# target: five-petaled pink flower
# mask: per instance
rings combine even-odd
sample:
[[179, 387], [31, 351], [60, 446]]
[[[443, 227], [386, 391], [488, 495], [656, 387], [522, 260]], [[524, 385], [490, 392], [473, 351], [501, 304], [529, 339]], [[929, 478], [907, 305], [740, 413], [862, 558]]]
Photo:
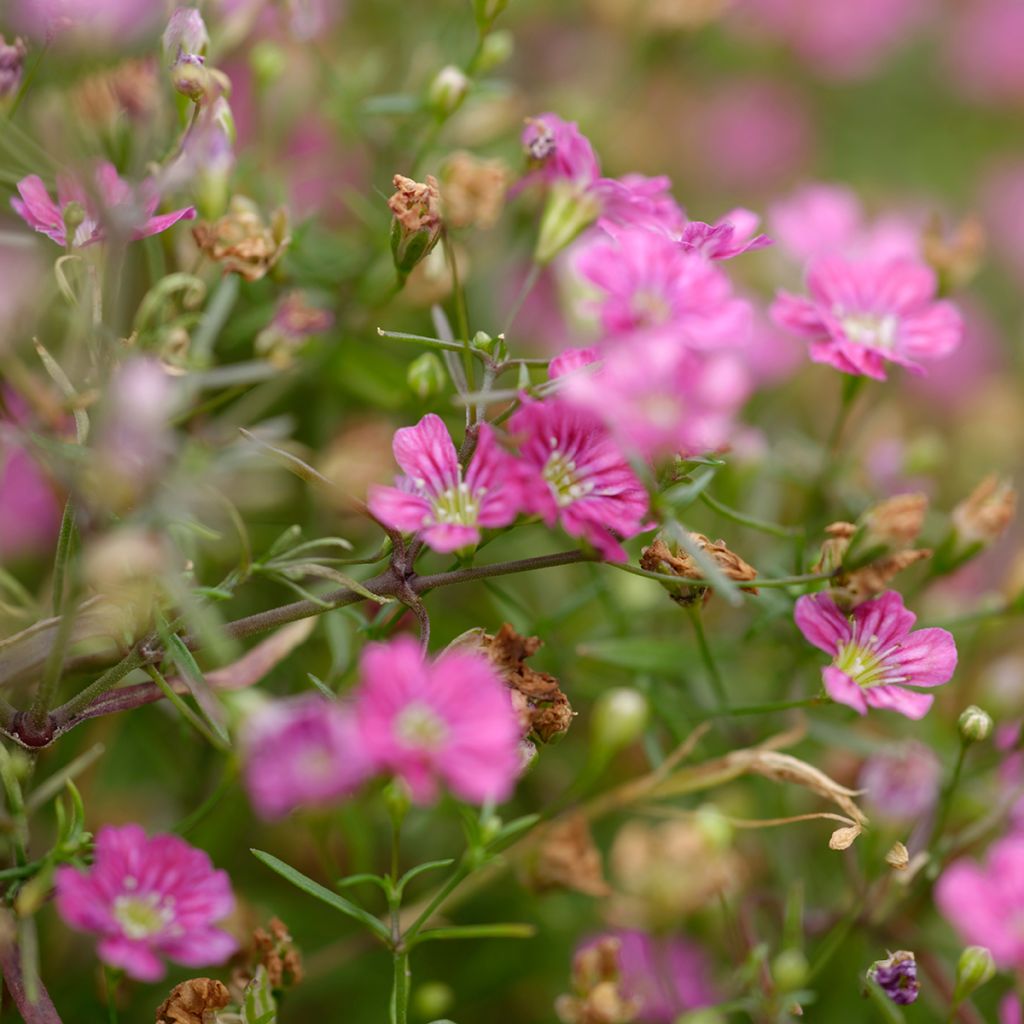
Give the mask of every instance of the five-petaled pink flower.
[[712, 224], [696, 221], [686, 222], [679, 234], [679, 243], [684, 250], [697, 252], [709, 259], [724, 260], [771, 245], [773, 240], [764, 234], [755, 234], [760, 218], [750, 210], [738, 207]]
[[247, 722], [244, 735], [246, 789], [257, 812], [266, 819], [280, 818], [298, 807], [317, 807], [330, 805], [355, 791], [372, 773], [352, 710], [314, 694], [276, 701], [257, 711]]
[[924, 264], [909, 260], [851, 262], [837, 255], [815, 260], [808, 273], [809, 299], [781, 292], [772, 305], [771, 314], [778, 325], [809, 341], [811, 360], [832, 365], [843, 372], [885, 380], [885, 362], [894, 362], [918, 373], [924, 372], [917, 359], [940, 358], [950, 354], [960, 343], [963, 330], [962, 318], [951, 302], [935, 300], [937, 283], [934, 272]]
[[948, 682], [956, 668], [957, 652], [953, 636], [942, 628], [926, 628], [911, 632], [917, 616], [904, 607], [902, 596], [896, 591], [888, 591], [878, 597], [861, 604], [848, 614], [840, 609], [828, 593], [804, 595], [795, 603], [795, 622], [807, 640], [833, 657], [833, 663], [822, 671], [826, 691], [832, 699], [865, 714], [868, 707], [891, 709], [913, 719], [921, 719], [931, 707], [935, 697], [910, 690], [906, 686], [932, 687]]
[[137, 190], [120, 177], [112, 164], [104, 162], [97, 166], [92, 187], [68, 175], [59, 175], [57, 181], [58, 202], [53, 201], [40, 178], [35, 175], [24, 177], [17, 185], [20, 197], [11, 198], [12, 207], [31, 227], [63, 246], [68, 244], [67, 234], [69, 207], [76, 203], [79, 220], [70, 243], [74, 247], [82, 247], [104, 240], [109, 226], [136, 240], [162, 232], [180, 220], [195, 218], [195, 208], [188, 207], [160, 215], [154, 215], [160, 199], [153, 182], [144, 182]]
[[616, 537], [628, 538], [644, 530], [648, 509], [648, 495], [608, 431], [593, 414], [556, 398], [541, 402], [526, 400], [509, 420], [509, 430], [519, 445], [523, 506], [552, 526], [558, 521], [570, 535], [588, 540], [607, 560], [626, 561], [626, 554]]
[[449, 552], [473, 546], [479, 542], [481, 528], [505, 526], [514, 520], [520, 508], [519, 492], [509, 456], [498, 445], [491, 428], [485, 424], [480, 427], [475, 450], [464, 477], [454, 444], [444, 423], [436, 414], [427, 414], [416, 426], [399, 429], [394, 436], [393, 449], [396, 460], [406, 475], [397, 481], [397, 486], [376, 486], [370, 490], [368, 504], [373, 515], [388, 527], [405, 532], [421, 531], [422, 539], [436, 551]]
[[360, 665], [361, 680], [356, 697], [357, 720], [364, 749], [377, 769], [394, 774], [404, 780], [417, 804], [433, 802], [442, 783], [456, 796], [475, 804], [506, 799], [511, 793], [521, 765], [519, 749], [520, 727], [507, 690], [484, 655], [464, 650], [448, 650], [432, 662], [425, 661], [415, 639], [404, 635], [387, 644], [371, 644], [364, 650]]
[[600, 176], [600, 164], [589, 140], [580, 132], [576, 122], [567, 122], [554, 113], [546, 113], [527, 119], [522, 136], [522, 144], [528, 159], [546, 182], [565, 180], [586, 184], [593, 182]]
[[935, 891], [936, 902], [943, 915], [953, 924], [967, 944], [984, 946], [989, 949], [997, 965], [1004, 969], [1024, 970], [1024, 933], [1020, 924], [1024, 914], [1024, 836], [1014, 835], [998, 841], [990, 848], [984, 866], [964, 857], [955, 861], [939, 877]]
[[160, 956], [192, 968], [224, 963], [238, 948], [233, 936], [213, 926], [233, 911], [234, 899], [227, 873], [213, 868], [208, 855], [175, 835], [163, 834], [148, 837], [140, 826], [131, 824], [120, 827], [103, 827], [97, 834], [94, 863], [86, 873], [68, 865], [58, 868], [55, 876], [57, 912], [73, 928], [101, 935], [97, 954], [104, 962], [141, 981], [154, 982], [165, 976]]
[[603, 329], [612, 336], [639, 331], [658, 330], [671, 332], [690, 347], [703, 348], [742, 344], [750, 330], [750, 304], [734, 296], [727, 276], [696, 252], [687, 251], [667, 235], [637, 228], [627, 228], [581, 249], [575, 265], [581, 275], [600, 290], [597, 309]]

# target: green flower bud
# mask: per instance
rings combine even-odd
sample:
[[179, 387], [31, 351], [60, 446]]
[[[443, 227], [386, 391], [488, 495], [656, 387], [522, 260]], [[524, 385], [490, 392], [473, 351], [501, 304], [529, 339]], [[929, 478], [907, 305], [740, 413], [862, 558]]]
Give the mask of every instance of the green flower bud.
[[701, 833], [715, 850], [726, 850], [731, 845], [733, 836], [733, 828], [727, 818], [712, 804], [706, 804], [698, 808], [695, 818], [695, 824]]
[[777, 955], [772, 962], [771, 969], [772, 976], [779, 989], [786, 992], [791, 992], [800, 989], [806, 981], [808, 973], [808, 964], [804, 954], [800, 949], [785, 949]]
[[71, 201], [64, 207], [63, 214], [63, 220], [65, 231], [69, 244], [72, 243], [76, 232], [78, 228], [84, 221], [86, 217], [86, 212], [82, 204], [77, 201]]
[[483, 41], [477, 61], [477, 68], [480, 73], [487, 73], [507, 62], [512, 55], [514, 48], [514, 37], [511, 32], [500, 30], [489, 34]]
[[418, 357], [410, 363], [407, 372], [407, 381], [411, 390], [421, 399], [426, 399], [441, 392], [445, 386], [446, 380], [446, 371], [439, 357], [434, 352], [427, 352]]
[[649, 707], [646, 697], [635, 689], [620, 687], [606, 690], [596, 702], [591, 719], [591, 734], [595, 751], [607, 757], [632, 743], [643, 733], [648, 721]]
[[471, 82], [464, 72], [454, 65], [448, 65], [440, 70], [428, 89], [427, 98], [429, 105], [438, 116], [445, 117], [454, 112], [461, 104], [469, 90]]
[[416, 986], [412, 995], [412, 1003], [417, 1015], [422, 1018], [434, 1020], [437, 1016], [450, 1010], [454, 1004], [455, 998], [453, 990], [447, 984], [437, 981], [431, 981]]
[[600, 204], [597, 198], [575, 183], [567, 182], [557, 182], [551, 187], [541, 221], [538, 239], [534, 256], [536, 262], [546, 265], [600, 215]]
[[408, 787], [400, 780], [396, 778], [387, 784], [382, 791], [383, 800], [392, 821], [397, 825], [403, 821], [411, 805], [411, 797]]
[[287, 71], [288, 59], [286, 54], [281, 47], [269, 40], [262, 40], [253, 46], [249, 56], [250, 66], [259, 84], [265, 87], [273, 84]]
[[991, 979], [997, 970], [990, 950], [982, 946], [969, 946], [963, 950], [958, 961], [954, 999], [954, 1003], [958, 1004]]
[[960, 735], [964, 743], [970, 743], [985, 740], [991, 733], [993, 726], [993, 720], [985, 711], [975, 705], [970, 705], [962, 712], [958, 720], [958, 727]]

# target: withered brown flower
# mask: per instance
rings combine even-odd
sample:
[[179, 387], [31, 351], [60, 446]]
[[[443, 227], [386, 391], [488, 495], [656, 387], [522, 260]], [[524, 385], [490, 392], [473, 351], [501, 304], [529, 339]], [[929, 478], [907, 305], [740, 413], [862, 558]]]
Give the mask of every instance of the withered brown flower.
[[[705, 575], [691, 555], [679, 545], [666, 543], [663, 538], [657, 537], [652, 544], [642, 550], [640, 564], [647, 571], [689, 579], [702, 579]], [[731, 551], [723, 540], [712, 541], [701, 533], [689, 533], [690, 537], [699, 548], [708, 554], [727, 577], [744, 585], [756, 579], [757, 571], [735, 552]], [[683, 585], [676, 587], [666, 583], [666, 588], [673, 600], [685, 606], [692, 605], [699, 599], [708, 600], [710, 596], [710, 589]], [[759, 590], [754, 586], [742, 586], [743, 590], [756, 595]]]
[[156, 1024], [205, 1024], [204, 1012], [208, 1010], [216, 1010], [227, 1006], [230, 1001], [229, 989], [220, 981], [208, 978], [195, 978], [181, 983], [174, 988], [156, 1012]]
[[565, 888], [596, 897], [607, 896], [611, 891], [605, 879], [601, 856], [594, 843], [586, 817], [577, 813], [550, 825], [542, 832], [530, 872], [530, 880], [539, 888]]
[[201, 222], [192, 229], [193, 236], [200, 250], [209, 258], [222, 265], [225, 271], [237, 273], [249, 282], [261, 279], [275, 266], [290, 242], [287, 211], [282, 207], [274, 212], [269, 225], [265, 224], [257, 205], [245, 197], [236, 195], [230, 202], [228, 212], [213, 223]]

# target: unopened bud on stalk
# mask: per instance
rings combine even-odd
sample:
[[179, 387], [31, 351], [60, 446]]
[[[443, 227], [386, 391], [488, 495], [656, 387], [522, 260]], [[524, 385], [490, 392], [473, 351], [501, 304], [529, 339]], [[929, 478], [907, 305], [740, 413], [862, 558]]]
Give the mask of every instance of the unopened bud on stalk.
[[801, 950], [793, 948], [781, 951], [772, 961], [771, 968], [772, 977], [777, 987], [784, 992], [790, 992], [800, 989], [806, 981], [808, 972], [808, 963], [804, 954]]
[[966, 744], [986, 740], [993, 730], [993, 721], [990, 715], [982, 709], [975, 705], [970, 705], [962, 712], [958, 720], [958, 729], [962, 739]]
[[996, 968], [993, 956], [988, 948], [981, 946], [969, 946], [963, 950], [958, 961], [954, 997], [954, 1004], [958, 1004], [968, 997], [976, 990], [988, 982], [995, 974]]
[[444, 388], [446, 381], [446, 374], [443, 364], [436, 354], [432, 352], [427, 352], [416, 358], [409, 366], [407, 372], [407, 381], [411, 390], [421, 399], [426, 399], [441, 392]]
[[403, 821], [411, 805], [411, 795], [408, 788], [402, 780], [395, 778], [384, 787], [382, 795], [385, 806], [392, 821], [397, 825]]
[[638, 691], [630, 688], [620, 687], [606, 690], [595, 704], [591, 720], [591, 732], [596, 752], [604, 756], [610, 756], [638, 739], [647, 725], [649, 710], [648, 700]]
[[435, 178], [428, 175], [425, 183], [418, 182], [397, 173], [392, 180], [397, 191], [388, 199], [388, 205], [394, 215], [391, 230], [391, 247], [394, 263], [403, 284], [411, 270], [428, 255], [439, 240], [443, 226], [439, 187]]
[[453, 65], [448, 65], [439, 71], [428, 89], [427, 100], [432, 110], [440, 117], [446, 117], [454, 112], [461, 104], [470, 89], [470, 80], [462, 70]]
[[550, 188], [545, 208], [542, 215], [538, 239], [534, 255], [535, 261], [543, 265], [548, 264], [600, 215], [601, 205], [597, 198], [577, 183], [566, 181], [558, 181]]
[[200, 11], [193, 7], [178, 7], [171, 16], [163, 34], [162, 43], [164, 54], [173, 65], [182, 54], [201, 55], [210, 43], [208, 32]]
[[514, 38], [511, 32], [501, 30], [489, 34], [482, 43], [476, 66], [480, 73], [487, 73], [507, 62], [514, 50]]
[[430, 981], [417, 986], [413, 991], [412, 1002], [418, 1016], [427, 1019], [435, 1020], [436, 1016], [447, 1011], [454, 1005], [454, 994], [450, 986], [438, 981]]
[[259, 84], [265, 87], [272, 85], [284, 74], [288, 66], [288, 56], [282, 48], [270, 40], [263, 40], [253, 46], [249, 58], [250, 66]]

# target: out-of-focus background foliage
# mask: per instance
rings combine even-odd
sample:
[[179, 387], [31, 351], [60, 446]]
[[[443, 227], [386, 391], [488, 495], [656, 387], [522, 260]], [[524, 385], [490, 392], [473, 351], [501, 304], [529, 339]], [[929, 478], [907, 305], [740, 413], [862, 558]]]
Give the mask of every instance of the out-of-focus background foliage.
[[[961, 353], [919, 382], [899, 373], [864, 399], [845, 432], [846, 463], [833, 491], [831, 518], [853, 518], [875, 500], [906, 489], [927, 491], [934, 505], [924, 538], [939, 542], [951, 508], [989, 471], [1018, 476], [1022, 462], [1021, 287], [1024, 271], [1023, 6], [1010, 0], [512, 0], [500, 18], [493, 67], [477, 77], [462, 107], [438, 130], [422, 99], [442, 66], [468, 66], [477, 40], [470, 4], [457, 0], [254, 4], [224, 1], [205, 5], [214, 63], [230, 76], [238, 140], [229, 191], [290, 212], [293, 243], [272, 275], [223, 296], [229, 311], [207, 352], [176, 350], [181, 335], [154, 326], [144, 343], [195, 375], [246, 367], [237, 388], [229, 376], [208, 379], [180, 424], [177, 456], [154, 503], [124, 520], [160, 531], [202, 584], [213, 585], [238, 564], [243, 550], [218, 491], [240, 510], [257, 554], [294, 523], [309, 537], [341, 535], [369, 553], [380, 538], [339, 499], [392, 476], [391, 431], [434, 409], [460, 424], [449, 391], [417, 398], [405, 378], [416, 349], [378, 336], [377, 327], [431, 334], [430, 303], [449, 301], [450, 280], [438, 259], [396, 296], [387, 244], [392, 174], [438, 174], [456, 149], [502, 160], [518, 175], [522, 119], [549, 110], [580, 123], [610, 173], [668, 174], [690, 217], [712, 221], [739, 204], [759, 212], [770, 235], [774, 206], [806, 182], [834, 182], [855, 189], [867, 218], [907, 218], [922, 230], [934, 216], [948, 228], [974, 216], [987, 238], [981, 271], [961, 300], [969, 327]], [[537, 663], [559, 677], [580, 716], [519, 787], [514, 810], [523, 814], [551, 802], [583, 767], [594, 699], [613, 684], [646, 692], [656, 716], [649, 738], [618, 757], [602, 784], [638, 773], [687, 735], [714, 703], [686, 615], [654, 583], [586, 565], [440, 591], [428, 598], [436, 648], [474, 625], [493, 631], [505, 621], [545, 641]], [[247, 851], [258, 846], [321, 878], [332, 858], [348, 872], [382, 865], [387, 819], [372, 799], [327, 818], [260, 824], [237, 785], [188, 836], [230, 872], [240, 897], [239, 930], [277, 913], [306, 952], [308, 976], [283, 1005], [283, 1021], [381, 1021], [391, 965], [356, 932], [266, 871]], [[136, 177], [173, 147], [178, 116], [157, 55], [165, 10], [140, 3], [142, 27], [103, 41], [29, 49], [32, 78], [16, 120], [0, 125], [4, 199], [18, 177], [105, 154]], [[782, 950], [785, 906], [803, 893], [806, 958], [814, 964], [824, 933], [854, 905], [904, 826], [881, 823], [844, 855], [827, 850], [827, 822], [735, 833], [724, 890], [669, 925], [705, 946], [724, 1002], [751, 947]], [[418, 1021], [446, 1015], [462, 1024], [552, 1022], [577, 941], [603, 927], [602, 900], [562, 890], [538, 893], [510, 872], [452, 911], [458, 921], [526, 920], [539, 926], [535, 940], [432, 944], [416, 955], [413, 985], [442, 982], [452, 997], [428, 1011], [413, 993]], [[170, 827], [199, 805], [225, 772], [223, 759], [160, 704], [79, 727], [39, 760], [50, 771], [101, 741], [107, 753], [81, 780], [90, 824], [138, 820], [151, 829]], [[974, 701], [1005, 723], [1024, 711], [1020, 623], [1011, 616], [959, 628], [960, 669], [924, 723], [876, 713], [864, 723], [840, 706], [813, 712], [797, 754], [854, 787], [863, 759], [910, 736], [932, 747], [948, 773], [957, 752], [956, 715]], [[797, 522], [839, 399], [841, 380], [832, 368], [810, 365], [797, 350], [747, 404], [744, 432], [714, 490], [720, 501], [776, 522]], [[732, 702], [741, 705], [813, 695], [821, 661], [792, 627], [790, 598], [769, 590], [737, 611], [713, 600], [706, 627]], [[35, 333], [74, 370], [74, 316], [58, 294], [48, 263], [56, 252], [7, 214], [0, 216], [0, 373], [14, 388], [40, 373], [28, 340]], [[869, 1019], [858, 981], [869, 962], [902, 945], [953, 967], [959, 942], [926, 901], [877, 924], [860, 922], [815, 979], [810, 1018], [834, 1023]], [[501, 331], [529, 262], [539, 210], [527, 192], [488, 230], [456, 233], [473, 330]], [[308, 690], [307, 671], [337, 687], [351, 683], [359, 647], [391, 614], [360, 606], [323, 615], [309, 641], [261, 685], [276, 694]], [[1020, 534], [1009, 534], [973, 565], [914, 599], [923, 621], [947, 621], [1021, 590]], [[43, 976], [66, 1021], [100, 1020], [97, 972], [87, 941], [42, 913]], [[168, 268], [196, 263], [187, 229], [129, 249], [109, 329], [127, 337], [138, 299]], [[262, 362], [252, 344], [291, 287], [334, 314], [335, 325], [277, 364]], [[550, 354], [578, 337], [558, 310], [559, 273], [543, 277], [507, 334], [515, 355]], [[772, 818], [821, 808], [802, 791], [750, 778], [680, 805], [696, 808], [707, 798], [736, 818]], [[793, 570], [790, 544], [736, 526], [697, 506], [686, 525], [726, 540], [768, 577]], [[745, 257], [729, 268], [763, 307], [778, 286], [799, 289], [800, 266], [777, 247]], [[456, 812], [414, 812], [405, 842], [411, 862], [455, 855], [461, 841]], [[967, 823], [1010, 785], [990, 748], [973, 753], [953, 821]], [[237, 427], [254, 427], [300, 454], [339, 486], [334, 491], [299, 480], [239, 438]], [[707, 756], [763, 739], [793, 722], [777, 714], [717, 726], [702, 743]], [[559, 550], [571, 543], [536, 525], [489, 545], [488, 561]], [[223, 614], [232, 618], [292, 599], [279, 582], [253, 579]], [[53, 539], [43, 528], [36, 553], [9, 565], [30, 592], [45, 584]], [[139, 985], [127, 992], [123, 1020], [146, 1022], [163, 995]], [[141, 61], [119, 94], [99, 78], [128, 60]], [[626, 817], [601, 821], [596, 840], [607, 852]], [[0, 606], [0, 636], [27, 625], [7, 604]], [[906, 1019], [938, 1019], [927, 992]], [[1005, 984], [977, 999], [987, 1021]], [[718, 862], [680, 870], [694, 887]], [[16, 11], [4, 0], [0, 26], [11, 39]], [[90, 546], [114, 531], [99, 521]], [[201, 270], [216, 296], [220, 272]]]

